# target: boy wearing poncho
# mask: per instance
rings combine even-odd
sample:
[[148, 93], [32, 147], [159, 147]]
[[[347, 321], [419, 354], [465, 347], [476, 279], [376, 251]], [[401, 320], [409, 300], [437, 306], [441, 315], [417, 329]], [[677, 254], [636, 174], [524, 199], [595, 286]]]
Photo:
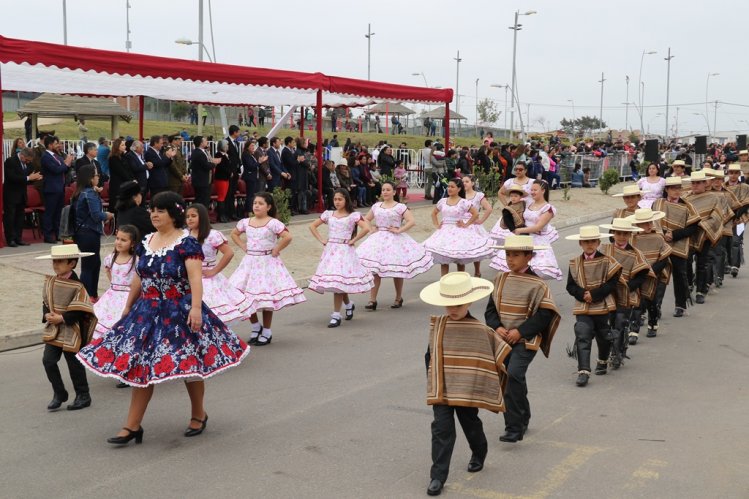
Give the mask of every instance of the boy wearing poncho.
[[740, 208], [736, 212], [736, 217], [732, 231], [732, 244], [729, 256], [730, 273], [732, 277], [737, 278], [743, 254], [743, 233], [747, 222], [749, 222], [749, 185], [741, 181], [741, 167], [739, 163], [733, 163], [727, 168], [728, 178], [725, 187], [735, 195], [740, 204]]
[[[657, 278], [656, 290], [645, 290], [644, 295], [654, 295], [653, 299], [643, 297], [641, 308], [641, 316], [647, 312], [648, 318], [648, 326], [647, 337], [655, 337], [658, 331], [661, 305], [671, 274], [671, 264], [669, 259], [672, 249], [665, 240], [664, 235], [655, 229], [655, 224], [664, 217], [666, 213], [645, 208], [636, 210], [635, 214], [628, 218], [633, 225], [644, 231], [632, 236], [631, 243], [635, 248], [641, 251]], [[633, 345], [637, 343], [638, 336], [634, 335], [629, 337], [629, 344]]]
[[543, 250], [549, 247], [533, 245], [532, 235], [512, 235], [507, 237], [503, 246], [497, 248], [505, 250], [509, 272], [498, 273], [495, 279], [493, 292], [489, 297], [485, 313], [486, 324], [493, 329], [511, 346], [512, 350], [506, 361], [508, 379], [504, 397], [506, 408], [505, 415], [505, 433], [499, 437], [500, 441], [513, 443], [522, 440], [528, 426], [531, 414], [527, 393], [526, 372], [538, 349], [548, 358], [552, 340], [559, 323], [560, 316], [549, 287], [529, 266], [535, 250]]
[[615, 290], [622, 270], [621, 265], [613, 258], [600, 252], [599, 247], [602, 239], [608, 239], [609, 234], [601, 234], [597, 226], [582, 226], [577, 234], [567, 236], [566, 239], [578, 241], [582, 251], [581, 255], [570, 261], [566, 290], [575, 300], [573, 311], [576, 320], [574, 328], [576, 353], [578, 366], [576, 385], [582, 387], [587, 386], [591, 372], [590, 360], [593, 340], [597, 342], [598, 354], [595, 375], [606, 375], [611, 346], [611, 331], [609, 321], [609, 315], [616, 312]]
[[429, 344], [425, 357], [427, 372], [427, 404], [432, 405], [434, 417], [431, 427], [432, 439], [432, 464], [427, 495], [439, 495], [448, 477], [449, 467], [456, 436], [454, 416], [457, 416], [472, 452], [467, 471], [476, 473], [482, 469], [488, 449], [488, 445], [478, 413], [479, 407], [496, 413], [505, 411], [503, 392], [506, 381], [505, 359], [510, 354], [510, 347], [499, 334], [470, 315], [469, 308], [472, 303], [490, 294], [494, 288], [490, 281], [474, 277], [464, 272], [452, 272], [442, 277], [439, 282], [431, 284], [422, 290], [420, 297], [425, 303], [445, 307], [446, 315], [431, 317]]
[[633, 226], [628, 219], [615, 218], [611, 224], [604, 224], [599, 226], [609, 230], [614, 239], [613, 243], [602, 245], [600, 252], [615, 259], [623, 268], [615, 291], [616, 303], [616, 312], [612, 318], [612, 326], [615, 331], [611, 357], [612, 367], [617, 370], [626, 356], [628, 337], [637, 337], [640, 329], [640, 314], [639, 310], [644, 290], [650, 293], [645, 297], [653, 299], [655, 289], [655, 276], [642, 253], [631, 245], [629, 241], [634, 233], [642, 232], [642, 229]]
[[724, 182], [725, 175], [721, 170], [703, 169], [707, 176], [711, 185], [711, 191], [718, 195], [724, 222], [722, 232], [722, 236], [716, 245], [712, 248], [712, 270], [713, 278], [711, 281], [718, 287], [722, 287], [723, 280], [727, 266], [730, 266], [729, 261], [732, 245], [733, 229], [737, 211], [741, 209], [741, 204], [733, 192], [725, 187]]
[[643, 192], [640, 190], [639, 185], [632, 185], [624, 186], [623, 191], [617, 194], [613, 194], [612, 197], [622, 197], [625, 204], [625, 208], [618, 208], [614, 210], [613, 218], [624, 218], [633, 215], [635, 211], [639, 207], [638, 204], [642, 197]]

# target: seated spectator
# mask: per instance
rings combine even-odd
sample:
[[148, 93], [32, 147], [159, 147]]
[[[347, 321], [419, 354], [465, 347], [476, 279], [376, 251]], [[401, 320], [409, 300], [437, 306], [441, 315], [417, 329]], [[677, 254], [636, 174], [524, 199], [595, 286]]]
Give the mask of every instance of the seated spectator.
[[583, 187], [592, 187], [590, 176], [591, 171], [589, 167], [587, 167], [582, 170], [584, 175], [584, 178]]
[[582, 170], [581, 163], [576, 163], [573, 171], [570, 178], [570, 184], [572, 188], [581, 188], [585, 186], [585, 175]]

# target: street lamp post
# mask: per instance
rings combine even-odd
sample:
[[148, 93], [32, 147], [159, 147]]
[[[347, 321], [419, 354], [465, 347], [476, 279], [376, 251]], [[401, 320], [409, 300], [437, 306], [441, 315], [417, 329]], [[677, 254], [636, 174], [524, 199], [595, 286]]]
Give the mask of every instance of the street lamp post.
[[490, 87], [497, 88], [504, 88], [505, 92], [504, 111], [504, 128], [505, 134], [507, 131], [507, 94], [510, 87], [508, 84], [503, 85], [497, 84], [491, 84]]
[[[721, 74], [719, 73], [709, 73], [707, 74], [706, 83], [706, 93], [705, 91], [706, 99], [705, 97], [706, 103], [705, 101], [706, 109], [705, 116], [709, 116], [708, 97], [708, 91], [710, 78], [715, 76], [719, 76]], [[708, 138], [710, 137], [711, 133], [710, 131], [709, 120], [708, 121]], [[715, 129], [713, 129], [713, 132], [715, 132]], [[716, 111], [717, 109], [717, 104], [716, 106]]]
[[[198, 41], [196, 42], [186, 38], [182, 38], [175, 40], [175, 43], [186, 45], [198, 45], [199, 49], [199, 61], [203, 62], [203, 52], [207, 55], [210, 62], [214, 62], [203, 42], [203, 0], [199, 0], [199, 34]], [[197, 128], [198, 126], [197, 134], [201, 136], [203, 127], [202, 122], [202, 104], [198, 104], [198, 119]]]
[[663, 59], [667, 61], [667, 87], [666, 100], [665, 123], [665, 127], [664, 142], [667, 142], [668, 136], [668, 127], [669, 123], [668, 119], [669, 115], [669, 108], [670, 86], [670, 65], [671, 59], [675, 57], [671, 55], [671, 51], [669, 46], [668, 51], [668, 56]]
[[604, 125], [603, 127], [602, 111], [603, 105], [603, 101], [604, 83], [606, 80], [604, 77], [604, 73], [602, 72], [601, 80], [598, 81], [601, 85], [600, 110], [599, 115], [599, 122], [600, 130], [603, 131]]
[[[455, 94], [456, 98], [456, 114], [458, 114], [460, 109], [459, 107], [460, 103], [459, 84], [459, 67], [461, 60], [460, 53], [458, 49], [457, 55], [454, 59], [456, 62], [456, 90]], [[458, 119], [457, 127], [459, 132], [460, 129], [461, 121], [462, 120]], [[449, 122], [445, 126], [449, 127]]]
[[642, 81], [642, 70], [644, 58], [645, 55], [652, 55], [657, 53], [657, 51], [649, 51], [643, 50], [641, 57], [641, 61], [640, 66], [638, 80], [638, 99], [639, 103], [641, 128], [641, 133], [644, 133], [643, 108], [644, 98], [644, 85]]
[[625, 76], [626, 84], [626, 94], [625, 115], [625, 130], [629, 130], [628, 118], [629, 96], [629, 85], [630, 79], [628, 75]]
[[514, 25], [508, 28], [514, 30], [513, 39], [512, 74], [510, 92], [512, 96], [513, 104], [510, 117], [510, 123], [511, 137], [514, 130], [514, 113], [515, 101], [517, 101], [518, 113], [522, 113], [519, 105], [519, 100], [517, 96], [516, 59], [517, 37], [518, 31], [522, 29], [522, 25], [517, 22], [520, 15], [524, 15], [526, 16], [535, 14], [538, 12], [531, 10], [521, 14], [518, 9], [515, 13], [514, 20]]
[[63, 29], [64, 45], [68, 45], [67, 28], [67, 11], [66, 0], [63, 0], [62, 4], [63, 10]]
[[371, 37], [375, 35], [375, 33], [371, 31], [371, 24], [368, 23], [368, 34], [364, 35], [367, 39], [368, 51], [368, 58], [367, 77], [369, 81], [371, 78]]
[[576, 137], [575, 132], [575, 125], [576, 117], [574, 101], [573, 99], [568, 99], [567, 101], [571, 103], [572, 107], [573, 120], [572, 125], [572, 131], [573, 139]]
[[477, 137], [478, 135], [478, 130], [479, 106], [478, 89], [479, 79], [478, 77], [475, 81], [475, 85], [476, 93], [475, 97], [476, 105], [476, 110], [475, 129], [475, 133]]

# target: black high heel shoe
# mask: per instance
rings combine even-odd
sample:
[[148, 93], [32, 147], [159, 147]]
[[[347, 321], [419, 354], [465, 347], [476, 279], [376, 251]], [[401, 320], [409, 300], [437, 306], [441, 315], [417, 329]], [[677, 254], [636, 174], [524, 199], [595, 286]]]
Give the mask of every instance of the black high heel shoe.
[[184, 437], [191, 437], [199, 435], [205, 430], [207, 421], [208, 421], [208, 416], [206, 412], [204, 420], [200, 420], [196, 418], [191, 418], [191, 420], [196, 422], [201, 423], [201, 427], [196, 429], [188, 426], [184, 433]]
[[136, 444], [141, 444], [143, 439], [144, 430], [143, 431], [142, 425], [136, 432], [128, 428], [122, 428], [128, 432], [128, 435], [124, 436], [117, 436], [108, 438], [107, 442], [114, 445], [125, 445], [129, 443], [129, 441], [134, 439]]
[[345, 309], [345, 320], [347, 320], [347, 321], [352, 319], [354, 315], [355, 306], [353, 303], [350, 309], [348, 308]]
[[403, 301], [405, 301], [401, 298], [402, 299], [396, 300], [390, 308], [393, 309], [398, 309], [402, 307], [403, 305]]
[[377, 308], [377, 302], [376, 300], [374, 301], [370, 301], [366, 306], [365, 304], [365, 309], [368, 310], [375, 311]]

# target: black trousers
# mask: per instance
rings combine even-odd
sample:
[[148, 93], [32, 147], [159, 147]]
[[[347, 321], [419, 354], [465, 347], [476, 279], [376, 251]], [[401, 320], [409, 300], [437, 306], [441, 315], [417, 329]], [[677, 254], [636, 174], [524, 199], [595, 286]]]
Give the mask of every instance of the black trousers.
[[432, 441], [432, 459], [433, 463], [430, 472], [430, 478], [440, 480], [443, 484], [447, 480], [451, 458], [456, 438], [454, 415], [456, 415], [468, 442], [472, 453], [483, 461], [488, 451], [488, 444], [483, 430], [483, 426], [478, 414], [478, 408], [441, 405], [433, 405], [434, 420], [431, 425]]
[[645, 314], [647, 311], [648, 319], [648, 327], [657, 326], [661, 308], [662, 301], [665, 295], [666, 288], [666, 284], [659, 280], [657, 284], [656, 294], [653, 300], [643, 298], [641, 305], [641, 314]]
[[740, 268], [742, 263], [743, 255], [743, 238], [744, 234], [737, 235], [737, 230], [735, 225], [733, 231], [732, 242], [730, 254], [730, 265], [733, 267]]
[[709, 240], [706, 240], [703, 244], [702, 250], [695, 252], [696, 266], [696, 270], [695, 274], [696, 280], [696, 289], [697, 293], [704, 295], [708, 293], [710, 256], [711, 250], [711, 244]]
[[574, 330], [576, 342], [578, 366], [578, 370], [591, 371], [590, 360], [593, 340], [595, 339], [598, 350], [598, 360], [603, 361], [608, 361], [611, 345], [609, 319], [609, 313], [601, 315], [577, 315]]
[[23, 201], [18, 203], [11, 203], [4, 201], [3, 205], [3, 220], [6, 243], [22, 240], [22, 236], [24, 224], [24, 216], [25, 204]]
[[80, 280], [90, 297], [94, 298], [98, 298], [98, 286], [101, 264], [100, 252], [101, 250], [101, 234], [95, 231], [85, 228], [81, 228], [75, 234], [74, 239], [80, 250], [86, 252], [94, 252], [92, 256], [81, 259], [81, 269]]
[[58, 235], [61, 214], [64, 202], [64, 192], [44, 192], [44, 202], [45, 210], [42, 216], [42, 231], [45, 239], [56, 239]]
[[236, 207], [235, 200], [235, 195], [237, 191], [239, 178], [237, 173], [235, 173], [230, 176], [228, 190], [225, 199], [226, 214], [229, 218], [233, 217], [237, 218], [244, 214], [239, 214]]
[[675, 306], [686, 310], [689, 284], [687, 273], [687, 264], [688, 260], [672, 254], [669, 256], [672, 266], [672, 274], [675, 302]]
[[194, 186], [195, 196], [195, 202], [202, 204], [208, 208], [210, 207], [211, 197], [211, 186], [209, 185], [207, 186]]
[[713, 249], [713, 270], [714, 278], [718, 278], [722, 281], [725, 274], [725, 268], [728, 264], [732, 246], [732, 237], [723, 235], [714, 248]]
[[43, 363], [47, 377], [52, 385], [55, 394], [63, 396], [67, 395], [58, 364], [60, 358], [64, 355], [75, 391], [77, 395], [85, 394], [89, 393], [89, 389], [85, 369], [76, 357], [74, 352], [64, 352], [62, 348], [54, 345], [46, 344], [43, 355]]
[[530, 405], [527, 396], [528, 392], [526, 378], [527, 370], [536, 354], [536, 350], [529, 350], [525, 348], [525, 343], [519, 342], [513, 346], [510, 354], [506, 359], [505, 363], [508, 374], [508, 380], [504, 396], [506, 410], [504, 414], [505, 430], [514, 433], [521, 433], [528, 424], [531, 417]]

